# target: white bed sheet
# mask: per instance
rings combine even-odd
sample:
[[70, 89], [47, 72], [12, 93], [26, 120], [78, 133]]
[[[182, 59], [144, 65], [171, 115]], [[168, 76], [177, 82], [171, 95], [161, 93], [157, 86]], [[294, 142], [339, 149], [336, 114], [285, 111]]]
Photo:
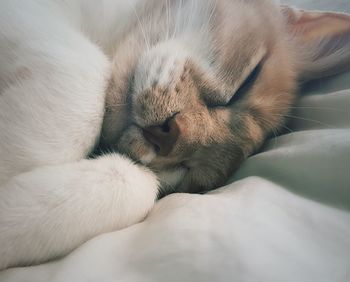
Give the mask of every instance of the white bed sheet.
[[207, 195], [174, 194], [159, 201], [145, 221], [126, 229], [100, 236], [88, 242], [63, 259], [36, 267], [12, 269], [0, 273], [0, 282], [26, 282], [55, 281], [59, 282], [106, 281], [223, 281], [252, 282], [256, 281], [303, 282], [350, 282], [350, 72], [326, 80], [315, 82], [304, 89], [303, 94], [293, 114], [293, 118], [284, 135], [269, 140], [262, 152], [251, 157], [231, 179], [232, 183]]

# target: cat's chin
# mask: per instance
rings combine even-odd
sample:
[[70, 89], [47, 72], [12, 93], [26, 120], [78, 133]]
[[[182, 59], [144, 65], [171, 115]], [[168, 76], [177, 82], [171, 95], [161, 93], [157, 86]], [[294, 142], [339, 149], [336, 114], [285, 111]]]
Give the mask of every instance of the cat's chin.
[[159, 198], [160, 198], [166, 195], [177, 191], [177, 187], [181, 184], [188, 170], [185, 166], [180, 166], [175, 168], [164, 170], [157, 172], [156, 172], [158, 179], [160, 183], [160, 191]]

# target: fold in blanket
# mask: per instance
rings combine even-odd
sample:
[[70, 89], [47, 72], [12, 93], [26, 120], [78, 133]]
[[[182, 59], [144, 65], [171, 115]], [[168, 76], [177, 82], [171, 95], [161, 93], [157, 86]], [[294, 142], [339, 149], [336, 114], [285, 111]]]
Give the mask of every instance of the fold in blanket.
[[[222, 281], [311, 282], [341, 282], [350, 281], [350, 72], [322, 81], [314, 82], [304, 89], [301, 99], [292, 113], [284, 135], [269, 140], [262, 152], [251, 157], [231, 179], [231, 184], [205, 195], [174, 194], [159, 201], [147, 219], [141, 223], [120, 231], [100, 236], [88, 242], [63, 259], [35, 267], [12, 269], [0, 273], [0, 282], [27, 282], [54, 281], [58, 282], [109, 281], [167, 281]], [[337, 10], [350, 9], [349, 2], [345, 1], [317, 1], [320, 8]], [[294, 1], [285, 2], [301, 3], [310, 8], [316, 1]]]

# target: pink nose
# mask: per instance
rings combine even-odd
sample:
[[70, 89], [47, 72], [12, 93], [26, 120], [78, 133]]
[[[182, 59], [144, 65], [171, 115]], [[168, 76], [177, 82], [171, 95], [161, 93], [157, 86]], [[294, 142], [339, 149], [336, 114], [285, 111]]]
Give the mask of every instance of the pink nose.
[[159, 155], [164, 156], [168, 155], [172, 151], [175, 144], [180, 134], [180, 130], [178, 125], [174, 117], [173, 117], [168, 120], [162, 125], [158, 126], [151, 126], [143, 129], [143, 134], [146, 140], [155, 146], [157, 150]]

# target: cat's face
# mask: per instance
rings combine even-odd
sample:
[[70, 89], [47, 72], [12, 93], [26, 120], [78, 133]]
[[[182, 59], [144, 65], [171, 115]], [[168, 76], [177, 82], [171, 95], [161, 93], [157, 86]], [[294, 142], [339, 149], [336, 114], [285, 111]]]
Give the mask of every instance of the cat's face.
[[[275, 128], [282, 119], [279, 112], [281, 107], [283, 110], [292, 103], [290, 94], [294, 79], [288, 68], [283, 71], [269, 67], [270, 61], [266, 58], [263, 66], [258, 66], [249, 82], [249, 86], [237, 101], [228, 101], [220, 89], [220, 81], [208, 76], [210, 71], [205, 69], [179, 46], [174, 47], [166, 44], [154, 47], [142, 57], [135, 71], [131, 95], [131, 111], [132, 123], [125, 131], [118, 143], [118, 149], [154, 169], [160, 170], [180, 165], [197, 172], [203, 181], [199, 186], [206, 189], [213, 186], [222, 184], [237, 166], [256, 148], [260, 145], [272, 123]], [[261, 52], [251, 66], [247, 65], [247, 77], [265, 54]], [[270, 77], [283, 83], [271, 82]], [[286, 93], [281, 101], [281, 92]], [[266, 129], [262, 126], [267, 123]]]
[[[185, 177], [180, 186], [180, 191], [195, 191], [212, 188], [222, 185], [243, 160], [261, 145], [268, 134], [278, 129], [295, 98], [298, 58], [292, 41], [285, 33], [286, 29], [280, 9], [270, 2], [262, 1], [263, 5], [241, 4], [233, 5], [234, 1], [220, 1], [215, 11], [221, 18], [213, 22], [211, 39], [214, 45], [209, 47], [213, 52], [213, 62], [197, 55], [190, 45], [179, 44], [179, 40], [172, 40], [155, 44], [150, 48], [139, 48], [129, 44], [118, 54], [127, 58], [124, 62], [131, 67], [121, 67], [123, 60], [115, 61], [116, 67], [113, 85], [110, 89], [113, 98], [107, 96], [107, 110], [103, 133], [106, 143], [111, 144], [123, 153], [157, 171], [182, 167], [186, 169]], [[229, 19], [236, 8], [245, 9], [240, 12], [240, 25]], [[241, 34], [229, 33], [225, 25], [235, 24], [236, 33], [241, 28]], [[119, 108], [113, 107], [122, 101], [129, 107]], [[136, 35], [129, 42], [134, 42]], [[251, 15], [257, 17], [252, 20]]]

